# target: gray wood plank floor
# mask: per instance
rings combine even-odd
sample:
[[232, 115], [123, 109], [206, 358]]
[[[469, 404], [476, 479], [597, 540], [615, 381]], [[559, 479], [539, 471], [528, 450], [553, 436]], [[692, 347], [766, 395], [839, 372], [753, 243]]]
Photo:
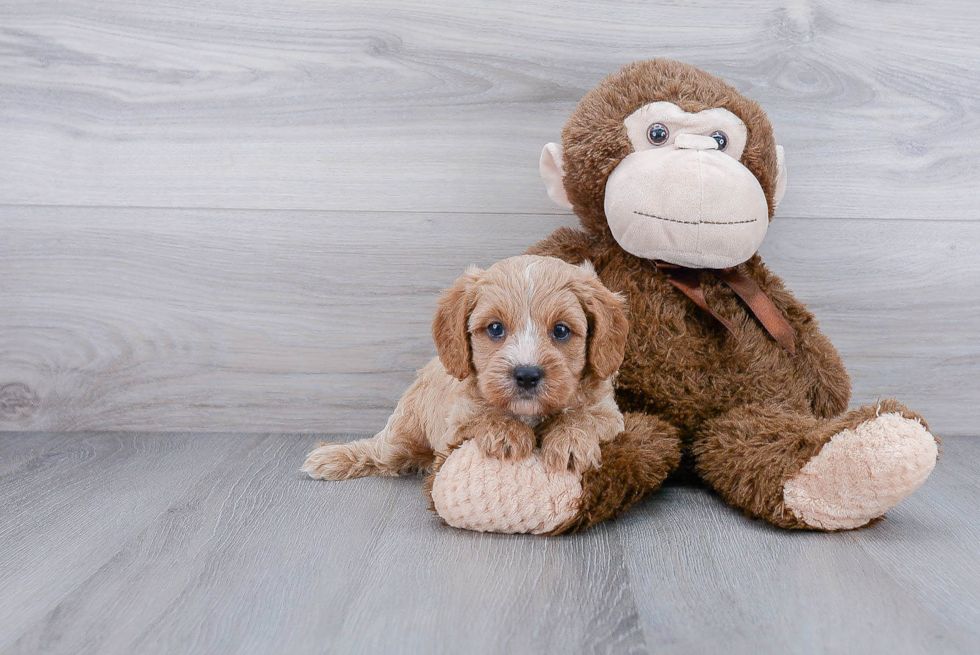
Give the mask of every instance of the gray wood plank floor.
[[853, 533], [821, 534], [782, 532], [740, 516], [705, 489], [670, 485], [616, 522], [567, 538], [489, 535], [443, 527], [425, 508], [418, 478], [372, 479], [330, 484], [306, 479], [295, 470], [316, 438], [291, 434], [6, 433], [0, 436], [0, 617], [0, 653], [18, 653], [566, 653], [976, 653], [980, 648], [980, 471], [980, 438], [948, 438], [941, 463], [927, 483], [879, 525]]

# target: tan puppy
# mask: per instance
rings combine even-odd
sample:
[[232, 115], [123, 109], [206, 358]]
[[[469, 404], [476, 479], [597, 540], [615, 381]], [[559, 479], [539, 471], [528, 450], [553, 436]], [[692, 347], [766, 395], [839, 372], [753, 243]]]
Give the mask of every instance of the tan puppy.
[[611, 379], [622, 362], [628, 330], [624, 301], [602, 285], [590, 265], [574, 266], [555, 258], [526, 255], [503, 260], [485, 271], [472, 267], [440, 298], [432, 329], [439, 356], [428, 363], [402, 398], [383, 430], [371, 439], [323, 445], [310, 453], [302, 469], [314, 478], [337, 480], [373, 475], [398, 475], [429, 467], [437, 452], [446, 453], [452, 445], [473, 438], [485, 454], [508, 460], [530, 457], [539, 441], [544, 465], [552, 471], [571, 469], [578, 473], [600, 464], [600, 443], [614, 438], [625, 426], [615, 401]]

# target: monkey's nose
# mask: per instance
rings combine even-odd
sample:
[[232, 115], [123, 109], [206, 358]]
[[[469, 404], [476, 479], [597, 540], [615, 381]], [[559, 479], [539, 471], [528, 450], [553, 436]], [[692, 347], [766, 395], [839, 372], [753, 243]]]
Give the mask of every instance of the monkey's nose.
[[533, 389], [537, 386], [544, 375], [543, 370], [537, 366], [518, 366], [513, 369], [512, 375], [518, 387], [527, 390]]
[[703, 150], [718, 149], [718, 143], [713, 137], [693, 134], [680, 134], [675, 137], [675, 146], [682, 149]]

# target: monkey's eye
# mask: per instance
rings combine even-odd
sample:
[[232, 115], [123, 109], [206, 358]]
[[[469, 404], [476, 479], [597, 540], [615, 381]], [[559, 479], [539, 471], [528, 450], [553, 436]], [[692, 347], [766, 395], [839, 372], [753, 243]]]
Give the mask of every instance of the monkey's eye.
[[718, 150], [723, 151], [727, 148], [728, 142], [728, 137], [724, 132], [720, 131], [714, 131], [710, 136], [717, 142], [718, 146]]
[[557, 323], [553, 328], [553, 334], [554, 338], [558, 341], [567, 341], [571, 335], [571, 331], [569, 327], [561, 323]]
[[502, 339], [505, 335], [506, 331], [504, 325], [499, 322], [494, 322], [487, 327], [486, 330], [487, 333], [490, 338], [496, 340]]
[[660, 123], [654, 123], [649, 127], [648, 134], [648, 139], [650, 143], [656, 146], [660, 146], [665, 144], [669, 137], [669, 131], [666, 126]]

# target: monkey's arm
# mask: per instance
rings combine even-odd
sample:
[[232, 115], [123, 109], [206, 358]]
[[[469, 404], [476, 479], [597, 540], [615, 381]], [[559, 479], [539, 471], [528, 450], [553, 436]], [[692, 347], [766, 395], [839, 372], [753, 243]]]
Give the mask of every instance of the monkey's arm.
[[587, 470], [582, 479], [582, 492], [575, 515], [553, 529], [550, 534], [578, 532], [598, 523], [617, 516], [629, 508], [640, 499], [658, 489], [669, 474], [677, 468], [681, 459], [681, 443], [678, 429], [657, 416], [641, 413], [625, 413], [624, 418], [625, 428], [616, 438], [601, 445], [601, 466]]
[[797, 371], [807, 376], [812, 385], [810, 393], [811, 403], [816, 417], [827, 418], [838, 416], [847, 410], [851, 392], [851, 382], [839, 353], [827, 337], [820, 331], [816, 322], [812, 318], [804, 325], [796, 326], [798, 334], [797, 341], [798, 349], [795, 359]]
[[616, 516], [659, 487], [670, 472], [677, 468], [681, 458], [681, 445], [678, 430], [658, 417], [637, 413], [624, 415], [624, 430], [615, 438], [600, 445], [602, 466], [587, 470], [583, 477], [571, 471], [548, 472], [537, 455], [518, 461], [503, 462], [483, 454], [475, 440], [457, 443], [446, 453], [437, 453], [432, 471], [427, 477], [424, 488], [435, 511], [450, 525], [473, 530], [512, 533], [558, 534], [579, 531]]
[[822, 418], [838, 416], [847, 409], [851, 392], [851, 382], [839, 353], [827, 337], [821, 332], [814, 316], [805, 305], [789, 292], [780, 278], [768, 270], [756, 254], [746, 265], [749, 273], [766, 292], [795, 330], [797, 351], [793, 359], [797, 373], [810, 384], [809, 396], [815, 415]]
[[597, 249], [592, 237], [580, 230], [567, 227], [563, 227], [558, 229], [549, 236], [530, 247], [525, 254], [556, 257], [569, 263], [577, 265], [587, 261], [594, 261]]

